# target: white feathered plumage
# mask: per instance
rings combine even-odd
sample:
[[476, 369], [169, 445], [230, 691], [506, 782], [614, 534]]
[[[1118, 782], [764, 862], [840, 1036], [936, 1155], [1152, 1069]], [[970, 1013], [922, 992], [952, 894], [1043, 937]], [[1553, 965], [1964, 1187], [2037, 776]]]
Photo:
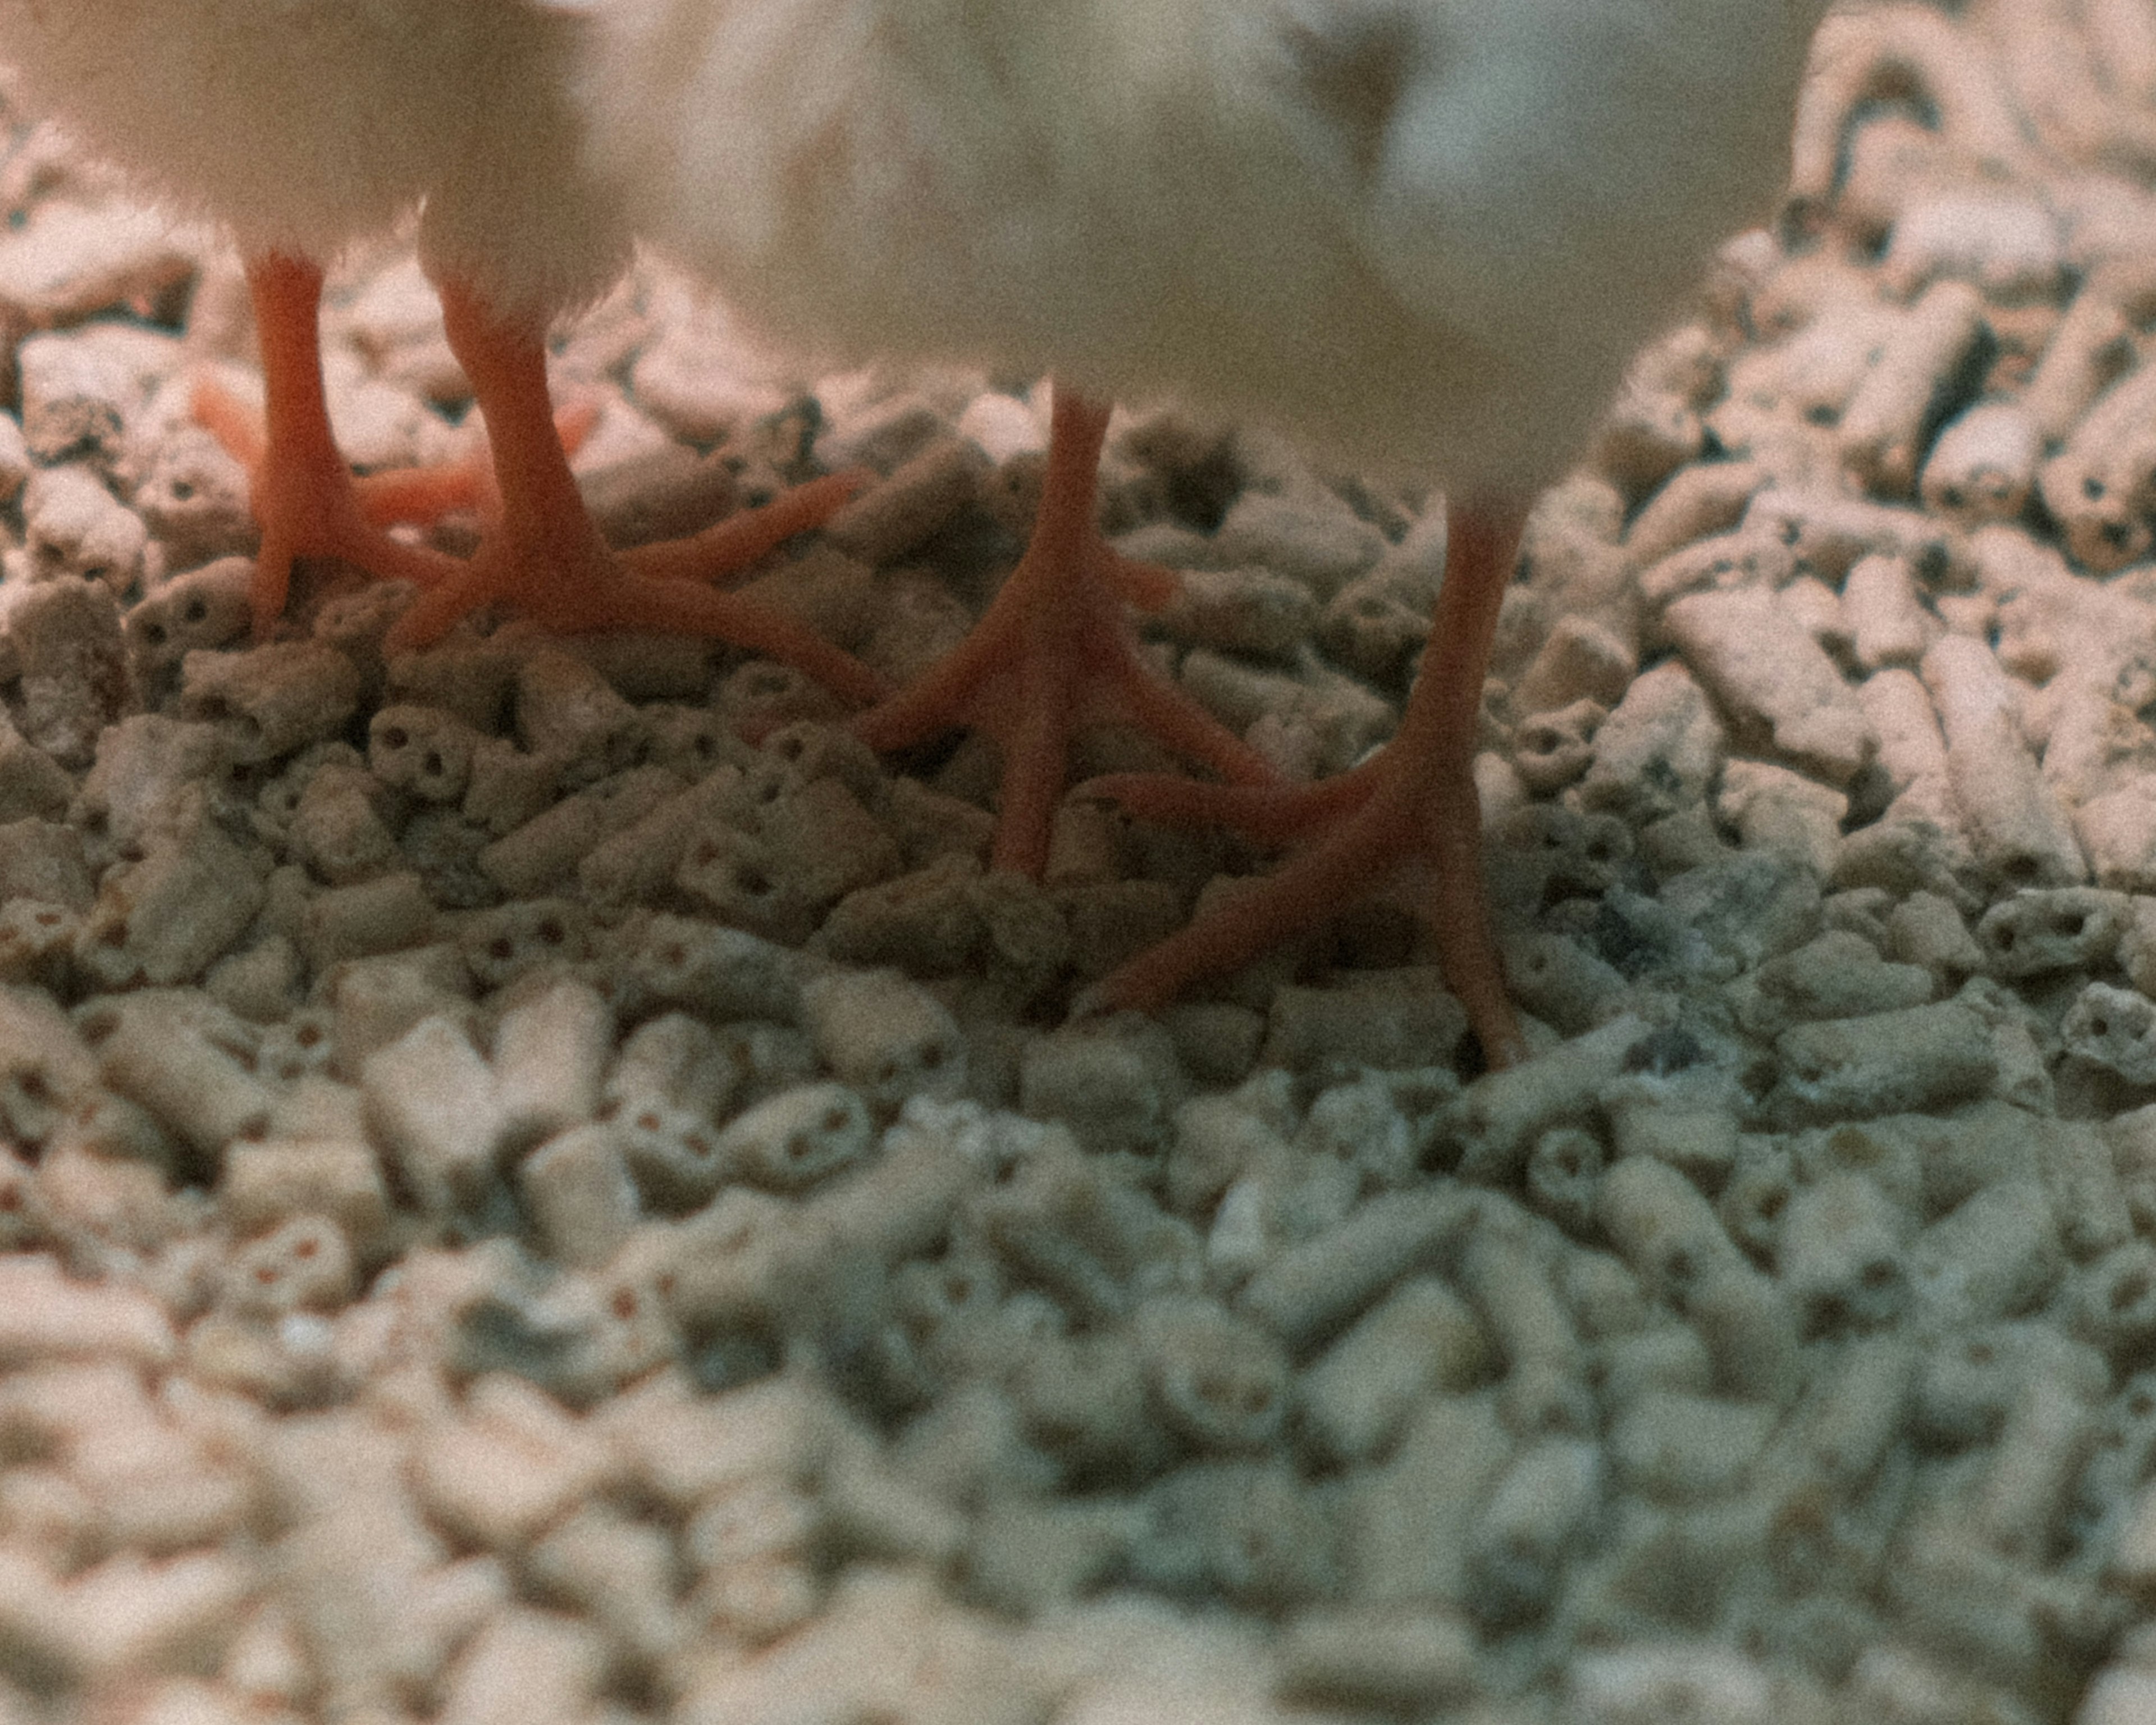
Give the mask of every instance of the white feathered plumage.
[[1058, 376], [1096, 395], [1176, 392], [1291, 433], [1327, 459], [1441, 480], [1460, 492], [1527, 488], [1568, 464], [1628, 357], [1680, 302], [1713, 243], [1764, 211], [1784, 172], [1793, 91], [1823, 0], [586, 0], [596, 48], [593, 133], [631, 198], [639, 232], [690, 262], [769, 327], [836, 357], [956, 359]]
[[69, 133], [171, 207], [223, 223], [249, 257], [276, 253], [326, 262], [353, 240], [381, 233], [424, 204], [420, 244], [431, 275], [465, 281], [501, 313], [545, 320], [599, 295], [626, 265], [631, 238], [619, 197], [594, 176], [568, 80], [575, 44], [569, 21], [514, 0], [0, 0], [0, 56], [13, 74], [13, 91], [30, 111], [55, 116]]

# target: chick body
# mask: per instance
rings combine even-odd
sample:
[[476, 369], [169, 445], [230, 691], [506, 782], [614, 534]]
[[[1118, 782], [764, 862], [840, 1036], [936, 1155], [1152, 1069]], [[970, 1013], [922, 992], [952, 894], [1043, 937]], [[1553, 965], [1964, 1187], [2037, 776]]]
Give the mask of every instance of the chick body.
[[[1481, 684], [1527, 497], [1569, 462], [1636, 347], [1674, 310], [1715, 240], [1763, 212], [1785, 173], [1789, 114], [1820, 0], [559, 0], [589, 9], [588, 99], [599, 159], [630, 189], [639, 231], [703, 270], [769, 329], [844, 362], [889, 357], [1043, 371], [1096, 396], [1169, 393], [1276, 427], [1331, 462], [1441, 481], [1452, 503], [1451, 550], [1421, 673], [1394, 742], [1352, 773], [1315, 787], [1270, 786], [1178, 714], [1147, 721], [1235, 784], [1119, 776], [1100, 788], [1158, 819], [1209, 819], [1312, 843], [1285, 866], [1108, 977], [1096, 995], [1106, 1005], [1158, 1005], [1195, 976], [1229, 968], [1414, 862], [1426, 863], [1441, 964], [1494, 1065], [1523, 1053], [1481, 891], [1474, 760]], [[980, 632], [1018, 640], [1004, 608], [1029, 618], [1018, 709], [1070, 702], [1075, 660], [1105, 657], [1095, 603], [1057, 599], [1039, 534]], [[993, 692], [970, 644], [953, 655], [953, 691], [893, 703], [861, 721], [880, 747], [908, 740], [937, 712], [996, 726]], [[1005, 805], [1027, 807], [1040, 834], [997, 857], [1045, 855], [1045, 720], [1004, 718]], [[1063, 484], [1061, 580], [1098, 588], [1113, 567], [1097, 548], [1071, 550], [1072, 472], [1098, 445], [1051, 441], [1050, 485]], [[1127, 707], [1162, 705], [1120, 672]]]
[[568, 80], [575, 49], [569, 20], [510, 0], [0, 0], [0, 53], [28, 109], [57, 118], [69, 133], [171, 208], [223, 224], [249, 258], [274, 253], [327, 263], [352, 240], [382, 233], [424, 206], [419, 241], [431, 275], [465, 280], [502, 312], [546, 320], [600, 294], [627, 264], [631, 240], [619, 198], [593, 173]]
[[1461, 493], [1534, 485], [1569, 460], [1629, 357], [1694, 282], [1708, 246], [1764, 209], [1785, 169], [1790, 105], [1818, 0], [620, 0], [594, 17], [593, 136], [631, 194], [639, 231], [698, 267], [773, 330], [847, 362], [888, 357], [983, 362], [1118, 398], [1171, 392], [1291, 433], [1312, 452], [1360, 469], [1437, 477]]

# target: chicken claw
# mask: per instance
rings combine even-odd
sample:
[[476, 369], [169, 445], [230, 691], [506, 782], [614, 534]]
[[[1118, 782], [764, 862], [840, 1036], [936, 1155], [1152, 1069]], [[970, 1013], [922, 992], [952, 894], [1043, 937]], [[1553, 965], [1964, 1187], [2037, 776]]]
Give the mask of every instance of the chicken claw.
[[1225, 824], [1263, 839], [1315, 839], [1307, 849], [1111, 973], [1089, 991], [1088, 1006], [1158, 1009], [1196, 978], [1234, 968], [1418, 865], [1430, 879], [1426, 906], [1447, 984], [1463, 1004], [1491, 1068], [1515, 1065], [1526, 1052], [1491, 929], [1481, 868], [1479, 806], [1472, 769], [1481, 683], [1520, 531], [1517, 511], [1468, 508], [1454, 512], [1445, 573], [1422, 665], [1398, 732], [1381, 752], [1352, 771], [1311, 786], [1213, 786], [1154, 773], [1103, 775], [1086, 788], [1151, 819]]
[[759, 510], [742, 512], [687, 538], [616, 552], [605, 544], [579, 493], [554, 424], [541, 338], [516, 321], [497, 317], [470, 289], [454, 281], [440, 284], [445, 332], [485, 418], [501, 501], [501, 520], [471, 558], [430, 586], [391, 629], [384, 644], [392, 650], [423, 647], [438, 639], [463, 614], [495, 601], [506, 601], [542, 626], [563, 634], [629, 629], [680, 633], [722, 639], [788, 662], [845, 698], [868, 703], [888, 692], [883, 678], [796, 619], [757, 599], [712, 590], [705, 582], [747, 569], [791, 536], [818, 525], [845, 501], [860, 483], [854, 475], [831, 475], [795, 488]]
[[975, 628], [960, 644], [910, 687], [855, 720], [855, 733], [878, 750], [898, 749], [959, 724], [985, 731], [1003, 746], [1004, 764], [991, 866], [1038, 878], [1046, 864], [1054, 811], [1063, 793], [1070, 737], [1086, 722], [1114, 718], [1137, 722], [1175, 752], [1209, 768], [1234, 786], [1270, 786], [1276, 778], [1269, 762], [1147, 665], [1123, 609], [1126, 599], [1158, 607], [1175, 591], [1171, 575], [1121, 557], [1103, 542], [1095, 521], [1098, 464], [1110, 410], [1059, 387], [1055, 393], [1048, 469], [1033, 535], [1026, 551]]

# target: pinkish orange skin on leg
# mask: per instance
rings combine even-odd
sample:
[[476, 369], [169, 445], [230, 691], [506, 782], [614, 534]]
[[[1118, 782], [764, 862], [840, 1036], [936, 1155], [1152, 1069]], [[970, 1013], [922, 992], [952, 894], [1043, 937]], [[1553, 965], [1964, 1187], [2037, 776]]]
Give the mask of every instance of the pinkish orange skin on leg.
[[1146, 664], [1123, 608], [1126, 599], [1158, 607], [1177, 589], [1171, 573], [1122, 558], [1104, 542], [1096, 522], [1098, 464], [1110, 410], [1058, 387], [1055, 397], [1048, 468], [1033, 534], [1026, 551], [975, 628], [954, 650], [908, 688], [855, 721], [855, 733], [878, 750], [897, 749], [960, 725], [987, 732], [1003, 747], [1004, 762], [992, 867], [1037, 878], [1045, 866], [1055, 810], [1064, 793], [1070, 738], [1083, 725], [1107, 719], [1129, 720], [1234, 785], [1266, 786], [1276, 779], [1270, 763]]
[[[846, 697], [865, 704], [888, 692], [883, 679], [793, 619], [753, 599], [718, 593], [697, 583], [747, 568], [792, 535], [820, 524], [859, 487], [856, 476], [835, 475], [794, 489], [761, 510], [742, 512], [692, 537], [615, 553], [602, 542], [569, 471], [567, 457], [590, 428], [589, 413], [552, 413], [539, 338], [492, 319], [468, 290], [444, 289], [445, 324], [490, 426], [491, 448], [474, 460], [354, 478], [335, 446], [318, 357], [321, 269], [303, 260], [270, 253], [248, 264], [264, 372], [265, 403], [261, 418], [212, 384], [196, 388], [195, 416], [251, 470], [251, 504], [262, 534], [251, 594], [256, 637], [266, 637], [285, 607], [295, 558], [334, 556], [384, 578], [412, 580], [426, 591], [387, 639], [393, 649], [426, 644], [477, 605], [504, 598], [560, 633], [639, 629], [719, 638], [786, 661]], [[469, 563], [389, 537], [384, 522], [431, 520], [459, 507], [475, 507], [497, 524]]]
[[250, 504], [262, 535], [251, 591], [254, 634], [261, 639], [274, 629], [288, 598], [291, 564], [297, 557], [335, 557], [382, 578], [429, 583], [444, 579], [455, 567], [453, 558], [394, 541], [369, 517], [331, 431], [320, 362], [318, 315], [322, 276], [318, 266], [289, 256], [270, 253], [249, 261], [247, 275], [256, 316], [266, 393], [262, 421], [213, 386], [198, 386], [192, 405], [196, 416], [250, 470]]
[[[502, 505], [490, 454], [482, 438], [462, 457], [444, 463], [379, 470], [355, 475], [354, 483], [367, 518], [382, 526], [403, 523], [430, 525], [454, 512], [467, 510], [490, 521], [500, 519]], [[553, 415], [553, 424], [565, 454], [572, 459], [598, 424], [599, 412], [595, 403], [583, 402], [566, 405]]]
[[837, 475], [794, 489], [760, 510], [741, 512], [691, 537], [616, 552], [604, 543], [578, 491], [554, 422], [540, 333], [514, 320], [498, 317], [465, 285], [441, 284], [445, 331], [486, 423], [501, 504], [501, 520], [471, 559], [428, 588], [391, 630], [385, 643], [392, 650], [424, 646], [439, 638], [459, 618], [481, 606], [504, 601], [544, 627], [564, 634], [624, 629], [684, 634], [725, 640], [793, 665], [839, 695], [866, 703], [887, 692], [881, 677], [794, 618], [751, 598], [717, 592], [703, 583], [747, 568], [791, 536], [821, 523], [851, 495], [859, 480]]
[[[259, 411], [208, 378], [197, 379], [191, 393], [190, 412], [254, 475], [270, 456], [268, 402], [280, 405], [281, 459], [312, 475], [316, 465], [334, 468], [322, 458], [324, 445], [333, 442], [323, 408], [321, 429], [314, 422], [321, 396], [319, 375], [313, 372], [319, 272], [292, 259], [264, 259], [251, 267], [265, 370], [265, 408]], [[430, 525], [459, 510], [498, 518], [501, 502], [484, 439], [465, 454], [447, 462], [381, 470], [348, 476], [363, 521], [382, 529], [398, 524]], [[572, 457], [598, 424], [598, 410], [591, 403], [573, 403], [555, 414], [555, 425], [565, 451]], [[304, 534], [295, 556], [316, 555], [315, 542], [336, 537], [317, 529]], [[303, 502], [330, 497], [336, 487], [332, 480], [308, 486]], [[449, 567], [444, 560], [439, 572], [398, 567], [407, 578], [436, 579]], [[278, 485], [257, 482], [258, 515]], [[412, 548], [392, 542], [398, 557]]]
[[1194, 978], [1233, 968], [1298, 931], [1325, 922], [1343, 904], [1376, 891], [1404, 869], [1420, 863], [1433, 881], [1425, 911], [1437, 938], [1441, 973], [1466, 1009], [1491, 1068], [1515, 1065], [1527, 1053], [1491, 929], [1481, 866], [1480, 812], [1472, 768], [1481, 692], [1497, 618], [1519, 540], [1519, 512], [1471, 508], [1454, 511], [1446, 569], [1425, 654], [1398, 733], [1379, 753], [1352, 771], [1315, 785], [1261, 788], [1208, 785], [1155, 774], [1106, 775], [1090, 787], [1134, 812], [1157, 819], [1224, 824], [1260, 838], [1286, 840], [1311, 834], [1314, 841], [1280, 868], [1111, 973], [1091, 992], [1099, 1005], [1152, 1009], [1164, 1004]]

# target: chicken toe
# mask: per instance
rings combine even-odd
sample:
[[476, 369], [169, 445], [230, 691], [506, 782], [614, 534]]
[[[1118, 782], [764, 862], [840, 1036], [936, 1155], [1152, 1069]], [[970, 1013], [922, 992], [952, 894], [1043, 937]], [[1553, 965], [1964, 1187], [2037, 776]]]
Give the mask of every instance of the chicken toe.
[[1265, 839], [1312, 841], [1273, 873], [1221, 902], [1110, 974], [1091, 991], [1090, 1005], [1151, 1009], [1165, 1004], [1194, 978], [1231, 968], [1414, 870], [1427, 878], [1422, 906], [1434, 930], [1445, 982], [1463, 1004], [1490, 1067], [1512, 1065], [1526, 1054], [1490, 924], [1481, 859], [1479, 806], [1472, 768], [1483, 679], [1519, 534], [1517, 511], [1472, 507], [1454, 511], [1446, 570], [1423, 662], [1399, 732], [1380, 752], [1350, 772], [1311, 786], [1211, 786], [1159, 774], [1107, 775], [1088, 788], [1152, 819], [1224, 824]]
[[544, 627], [566, 634], [626, 629], [687, 634], [726, 641], [788, 662], [843, 696], [867, 703], [888, 692], [880, 676], [793, 617], [753, 598], [716, 590], [709, 582], [746, 570], [791, 536], [819, 525], [853, 493], [855, 479], [834, 475], [793, 489], [758, 510], [740, 512], [690, 537], [619, 552], [606, 546], [578, 491], [552, 417], [542, 339], [518, 319], [499, 316], [470, 288], [451, 280], [441, 285], [445, 331], [486, 422], [501, 516], [472, 558], [424, 593], [387, 638], [392, 649], [428, 645], [470, 610], [503, 601]]
[[1037, 878], [1045, 866], [1054, 812], [1065, 788], [1070, 742], [1081, 726], [1113, 718], [1137, 723], [1174, 752], [1210, 768], [1231, 786], [1267, 786], [1276, 777], [1270, 763], [1146, 665], [1123, 608], [1126, 598], [1159, 604], [1174, 590], [1171, 576], [1120, 557], [1104, 541], [1095, 521], [1098, 465], [1109, 409], [1058, 387], [1055, 398], [1047, 474], [1030, 543], [979, 622], [959, 645], [914, 684], [855, 721], [856, 733], [878, 750], [901, 748], [957, 726], [975, 727], [996, 738], [1004, 754], [991, 865]]

